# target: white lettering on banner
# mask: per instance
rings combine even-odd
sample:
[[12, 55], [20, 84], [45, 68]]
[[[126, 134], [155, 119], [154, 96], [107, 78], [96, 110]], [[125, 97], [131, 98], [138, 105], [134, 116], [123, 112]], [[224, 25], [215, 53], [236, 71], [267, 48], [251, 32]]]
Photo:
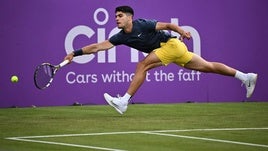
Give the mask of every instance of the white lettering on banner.
[[[99, 25], [104, 25], [108, 22], [109, 18], [109, 15], [106, 9], [102, 8], [98, 8], [94, 13], [94, 21]], [[97, 17], [99, 13], [102, 13], [100, 12], [104, 13], [105, 17], [104, 21], [99, 21]]]
[[74, 72], [68, 72], [66, 76], [66, 80], [69, 84], [73, 84], [78, 83], [78, 84], [89, 83], [96, 83], [98, 82], [97, 75], [98, 74], [77, 74]]
[[178, 73], [178, 77], [179, 81], [198, 81], [200, 80], [200, 76], [201, 72], [193, 70], [190, 72], [184, 72], [183, 69], [180, 69]]
[[[68, 72], [66, 75], [66, 79], [67, 83], [72, 84], [83, 84], [92, 83], [94, 84], [99, 82], [104, 83], [118, 83], [131, 82], [134, 76], [134, 73], [128, 73], [128, 72], [124, 70], [120, 71], [114, 70], [110, 73], [90, 74], [78, 74], [72, 71]], [[182, 81], [187, 82], [200, 81], [200, 77], [201, 73], [198, 71], [193, 71], [195, 70], [190, 71], [186, 71], [182, 69], [180, 69], [178, 73], [168, 72], [162, 71], [164, 70], [154, 71], [150, 71], [154, 73], [152, 75], [149, 70], [146, 75], [145, 81], [150, 82], [171, 82], [175, 81], [182, 82]]]
[[[68, 33], [65, 39], [65, 49], [67, 53], [68, 54], [74, 51], [73, 44], [74, 39], [79, 35], [84, 35], [88, 37], [89, 38], [91, 38], [95, 33], [90, 27], [82, 25], [80, 25], [71, 29]], [[91, 54], [92, 55], [80, 56], [76, 57], [72, 60], [75, 62], [82, 64], [89, 62], [93, 59], [94, 59], [95, 55]]]
[[166, 73], [161, 70], [160, 71], [156, 71], [154, 72], [155, 80], [156, 82], [163, 81], [174, 81], [174, 74], [172, 72], [168, 73]]
[[[65, 38], [65, 49], [67, 54], [72, 52], [73, 50], [74, 52], [73, 44], [74, 40], [77, 36], [84, 35], [90, 38], [95, 34], [97, 34], [97, 43], [101, 42], [105, 40], [106, 40], [106, 32], [105, 28], [99, 28], [97, 29], [97, 33], [95, 33], [93, 29], [85, 25], [78, 25], [74, 27], [67, 33], [67, 34]], [[107, 51], [101, 51], [96, 54], [87, 55], [76, 57], [75, 57], [73, 61], [80, 64], [84, 64], [89, 62], [96, 58], [98, 63], [116, 63], [116, 47], [113, 48]], [[190, 26], [180, 26], [184, 29], [190, 32], [191, 32], [192, 36], [193, 44], [193, 52], [201, 56], [201, 42], [200, 37], [198, 31], [194, 28]], [[106, 9], [102, 8], [98, 8], [94, 13], [93, 18], [94, 16], [94, 21], [99, 25], [104, 25], [108, 22], [109, 18], [109, 14]], [[131, 58], [130, 62], [139, 62], [139, 54], [140, 52], [133, 48], [130, 48], [130, 52]], [[120, 31], [121, 30], [116, 27], [108, 34], [108, 38]], [[173, 23], [179, 26], [179, 22], [178, 18], [171, 18], [171, 23]], [[99, 13], [103, 13], [104, 17], [103, 21], [100, 21], [97, 17]], [[171, 31], [171, 35], [172, 34], [178, 37], [180, 36], [178, 33]], [[145, 56], [148, 55], [145, 53], [141, 53]], [[106, 60], [106, 56], [107, 54], [107, 58]]]

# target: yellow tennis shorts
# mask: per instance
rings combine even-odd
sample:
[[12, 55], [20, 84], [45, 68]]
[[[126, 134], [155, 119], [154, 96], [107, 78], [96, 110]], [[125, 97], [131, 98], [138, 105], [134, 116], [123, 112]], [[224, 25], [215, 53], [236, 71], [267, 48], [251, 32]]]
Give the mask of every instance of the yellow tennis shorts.
[[188, 50], [185, 44], [176, 38], [170, 38], [167, 42], [163, 43], [160, 44], [160, 48], [155, 49], [154, 51], [157, 56], [161, 61], [164, 65], [168, 65], [170, 63], [174, 63], [178, 65], [183, 66], [188, 63], [192, 59], [193, 55], [193, 53], [188, 51]]

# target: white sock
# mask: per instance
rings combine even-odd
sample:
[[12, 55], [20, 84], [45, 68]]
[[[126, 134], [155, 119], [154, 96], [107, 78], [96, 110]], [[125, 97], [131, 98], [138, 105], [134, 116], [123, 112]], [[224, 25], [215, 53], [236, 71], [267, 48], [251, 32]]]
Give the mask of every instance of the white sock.
[[247, 80], [247, 74], [239, 71], [237, 70], [235, 74], [235, 78], [239, 79], [240, 80], [243, 82]]
[[129, 99], [130, 101], [131, 95], [127, 93], [125, 93], [125, 95], [121, 98], [122, 100], [123, 101], [127, 103], [128, 103]]

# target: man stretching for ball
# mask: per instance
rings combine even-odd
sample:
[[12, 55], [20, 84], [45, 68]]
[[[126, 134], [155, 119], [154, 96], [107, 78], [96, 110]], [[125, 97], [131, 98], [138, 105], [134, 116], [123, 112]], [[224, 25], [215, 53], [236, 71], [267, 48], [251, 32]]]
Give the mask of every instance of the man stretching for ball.
[[[147, 71], [153, 68], [174, 63], [187, 69], [195, 70], [208, 73], [214, 73], [234, 77], [242, 81], [246, 88], [246, 97], [249, 98], [252, 94], [254, 90], [257, 78], [257, 74], [253, 73], [244, 73], [219, 62], [210, 62], [205, 60], [201, 57], [189, 51], [183, 41], [184, 38], [191, 39], [191, 32], [187, 32], [177, 25], [171, 23], [159, 22], [155, 20], [151, 20], [141, 19], [133, 20], [134, 10], [128, 6], [120, 6], [115, 9], [115, 12], [117, 27], [122, 30], [118, 33], [114, 35], [109, 39], [103, 42], [91, 44], [73, 52], [67, 55], [65, 58], [71, 61], [73, 57], [85, 54], [90, 54], [109, 49], [117, 45], [123, 44], [149, 54], [144, 59], [137, 64], [135, 75], [128, 89], [123, 97], [113, 97], [106, 93], [104, 95], [105, 100], [121, 114], [126, 112], [129, 100], [134, 95], [145, 80]], [[170, 30], [178, 33], [181, 35], [178, 39], [169, 33], [163, 30]]]

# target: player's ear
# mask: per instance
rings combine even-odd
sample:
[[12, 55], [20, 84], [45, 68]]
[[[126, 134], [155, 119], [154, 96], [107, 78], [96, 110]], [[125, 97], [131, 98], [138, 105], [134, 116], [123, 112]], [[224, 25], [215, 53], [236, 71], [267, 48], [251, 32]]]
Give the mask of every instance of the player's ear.
[[125, 13], [128, 18], [133, 19], [133, 15], [129, 13]]

